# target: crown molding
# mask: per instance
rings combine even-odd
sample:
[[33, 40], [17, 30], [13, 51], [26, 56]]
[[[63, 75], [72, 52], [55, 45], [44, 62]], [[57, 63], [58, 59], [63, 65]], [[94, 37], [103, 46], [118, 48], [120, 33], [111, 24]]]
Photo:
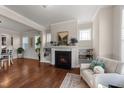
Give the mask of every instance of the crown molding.
[[40, 25], [37, 23], [25, 17], [10, 9], [2, 5], [0, 7], [0, 15], [8, 18], [15, 21], [30, 27], [35, 29], [39, 31], [45, 31], [46, 29], [44, 26]]

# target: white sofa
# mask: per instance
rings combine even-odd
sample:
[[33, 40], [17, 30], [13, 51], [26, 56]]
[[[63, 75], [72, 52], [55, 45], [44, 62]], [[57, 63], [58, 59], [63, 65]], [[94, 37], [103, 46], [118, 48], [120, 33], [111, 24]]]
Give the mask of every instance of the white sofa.
[[105, 73], [103, 74], [94, 74], [94, 73], [90, 68], [89, 70], [90, 63], [82, 63], [80, 67], [80, 74], [81, 76], [87, 83], [91, 88], [105, 87], [109, 87], [107, 86], [112, 85], [120, 87], [124, 87], [124, 63], [114, 60], [106, 58], [100, 57], [99, 59], [103, 61], [105, 65]]

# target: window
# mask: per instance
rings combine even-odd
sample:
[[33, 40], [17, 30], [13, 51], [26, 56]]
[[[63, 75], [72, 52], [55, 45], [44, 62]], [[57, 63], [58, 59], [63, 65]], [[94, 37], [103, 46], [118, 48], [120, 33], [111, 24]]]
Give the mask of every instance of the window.
[[51, 33], [47, 33], [47, 36], [46, 41], [49, 42], [51, 41]]
[[80, 30], [80, 35], [79, 40], [91, 40], [91, 29], [82, 29], [84, 30]]
[[24, 36], [26, 37], [23, 37], [23, 42], [22, 40], [23, 44], [22, 45], [24, 46], [21, 46], [25, 49], [28, 48], [28, 37]]

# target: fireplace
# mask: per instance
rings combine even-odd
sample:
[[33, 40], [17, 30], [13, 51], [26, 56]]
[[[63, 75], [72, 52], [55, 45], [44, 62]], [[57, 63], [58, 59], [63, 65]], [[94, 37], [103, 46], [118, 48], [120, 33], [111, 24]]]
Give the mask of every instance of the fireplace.
[[71, 51], [55, 51], [55, 66], [60, 68], [71, 69]]

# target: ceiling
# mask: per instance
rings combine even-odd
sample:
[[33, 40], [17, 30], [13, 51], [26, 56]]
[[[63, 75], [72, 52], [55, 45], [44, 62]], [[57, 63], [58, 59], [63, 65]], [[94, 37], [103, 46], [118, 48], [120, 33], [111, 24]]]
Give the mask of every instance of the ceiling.
[[15, 31], [23, 32], [26, 31], [34, 29], [30, 27], [29, 27], [15, 21], [14, 21], [2, 16], [0, 16], [0, 22], [1, 20], [0, 27], [2, 28], [9, 29]]
[[68, 20], [77, 19], [79, 23], [91, 22], [93, 17], [96, 13], [99, 8], [103, 6], [97, 5], [49, 5], [45, 8], [41, 5], [7, 5], [6, 7], [10, 8], [9, 9], [13, 10], [18, 13], [32, 20], [37, 23], [46, 27], [50, 25], [51, 24], [53, 24], [59, 22]]

